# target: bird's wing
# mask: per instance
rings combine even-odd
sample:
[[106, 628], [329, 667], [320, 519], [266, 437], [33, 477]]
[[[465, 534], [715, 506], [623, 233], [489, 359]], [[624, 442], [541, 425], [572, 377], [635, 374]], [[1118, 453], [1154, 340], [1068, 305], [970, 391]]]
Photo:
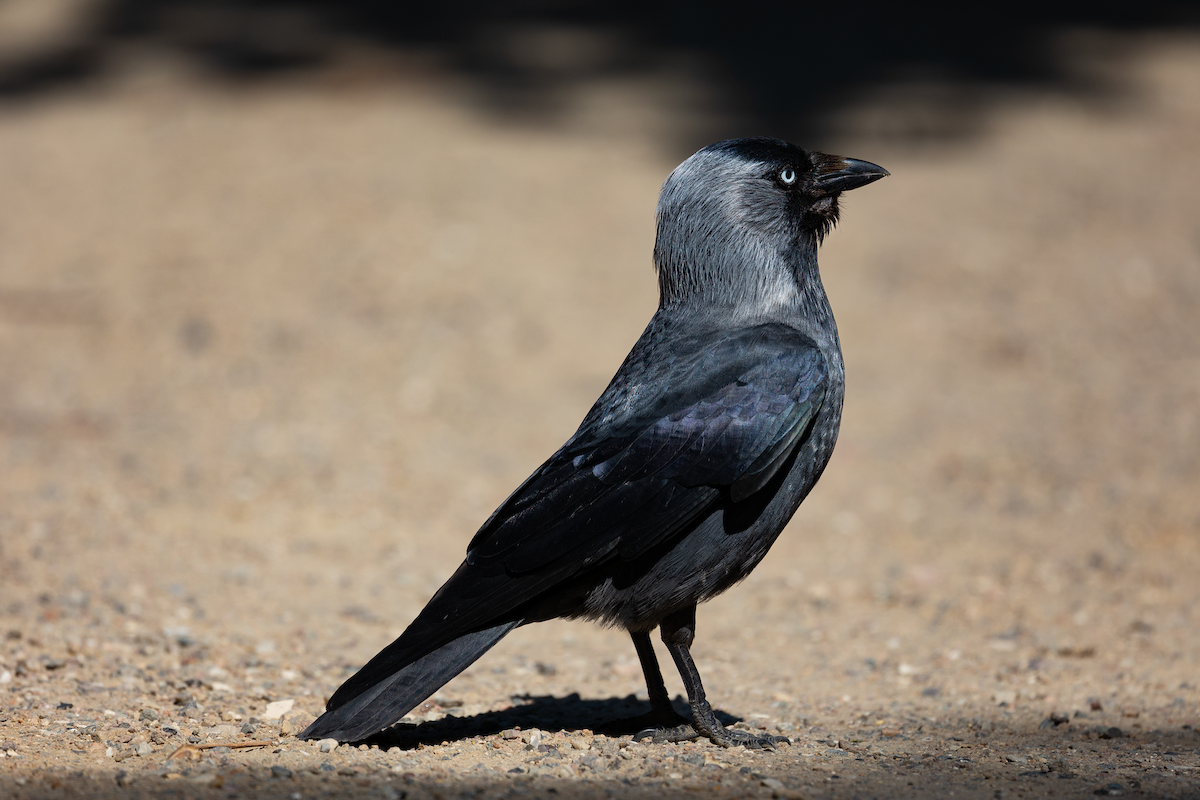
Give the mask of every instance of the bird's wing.
[[615, 414], [603, 396], [576, 435], [507, 499], [476, 535], [468, 548], [467, 565], [483, 567], [502, 564], [509, 577], [538, 572], [559, 578], [611, 555], [631, 559], [694, 522], [724, 497], [736, 504], [767, 485], [804, 436], [823, 401], [828, 379], [826, 362], [813, 340], [782, 324], [765, 324], [692, 346], [683, 353], [651, 365], [636, 383], [605, 392], [623, 400]]

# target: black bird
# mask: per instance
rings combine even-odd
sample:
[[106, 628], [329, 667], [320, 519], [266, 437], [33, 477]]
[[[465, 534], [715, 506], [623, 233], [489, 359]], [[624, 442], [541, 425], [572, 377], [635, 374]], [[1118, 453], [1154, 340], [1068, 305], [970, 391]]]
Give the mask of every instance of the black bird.
[[[746, 577], [766, 553], [824, 470], [835, 444], [843, 406], [844, 372], [837, 329], [818, 271], [817, 246], [837, 221], [839, 194], [890, 174], [869, 162], [803, 150], [779, 139], [751, 138], [720, 142], [696, 152], [673, 171], [660, 190], [654, 258], [660, 289], [659, 308], [619, 370], [572, 437], [505, 500], [470, 541], [465, 560], [402, 635], [341, 686], [302, 737], [357, 741], [386, 729], [454, 677], [517, 626], [558, 617], [590, 619], [629, 630], [644, 670], [652, 709], [639, 736], [674, 742], [702, 735], [723, 746], [773, 747], [776, 739], [724, 728], [713, 714], [691, 655], [696, 607]], [[687, 689], [693, 720], [690, 724], [672, 709], [649, 637], [657, 626]]]

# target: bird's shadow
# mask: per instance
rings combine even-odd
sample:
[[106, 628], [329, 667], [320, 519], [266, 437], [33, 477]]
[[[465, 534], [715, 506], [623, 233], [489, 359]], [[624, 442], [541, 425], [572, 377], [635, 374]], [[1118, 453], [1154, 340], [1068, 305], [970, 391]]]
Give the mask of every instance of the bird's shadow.
[[[522, 695], [513, 696], [513, 707], [504, 710], [487, 712], [471, 716], [447, 716], [438, 720], [416, 724], [401, 723], [367, 739], [364, 743], [378, 745], [382, 750], [394, 747], [414, 749], [421, 745], [438, 744], [498, 733], [504, 730], [516, 728], [555, 731], [577, 731], [586, 729], [612, 736], [632, 734], [643, 728], [636, 718], [650, 710], [649, 704], [633, 695], [596, 699], [581, 699], [577, 692], [565, 697]], [[723, 725], [731, 725], [742, 719], [716, 709], [714, 714]], [[673, 702], [676, 712], [691, 718], [687, 702], [677, 695]]]

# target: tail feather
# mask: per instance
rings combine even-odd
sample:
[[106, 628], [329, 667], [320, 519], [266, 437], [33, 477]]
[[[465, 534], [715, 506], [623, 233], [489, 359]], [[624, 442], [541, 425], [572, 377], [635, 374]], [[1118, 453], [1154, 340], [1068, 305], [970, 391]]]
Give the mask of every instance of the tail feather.
[[352, 742], [364, 739], [389, 727], [474, 662], [521, 622], [516, 620], [462, 636], [393, 672], [345, 703], [327, 711], [299, 735], [301, 739], [333, 738], [341, 742]]

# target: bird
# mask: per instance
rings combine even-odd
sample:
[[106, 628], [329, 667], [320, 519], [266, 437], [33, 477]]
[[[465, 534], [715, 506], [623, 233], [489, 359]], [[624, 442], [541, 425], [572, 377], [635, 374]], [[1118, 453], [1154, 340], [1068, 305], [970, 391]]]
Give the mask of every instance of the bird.
[[[629, 631], [645, 675], [651, 711], [638, 719], [638, 739], [672, 743], [705, 737], [720, 746], [771, 749], [784, 738], [724, 727], [713, 712], [692, 655], [697, 606], [745, 578], [758, 565], [824, 471], [838, 438], [846, 378], [837, 327], [818, 269], [817, 248], [839, 219], [839, 195], [891, 174], [875, 163], [803, 149], [780, 139], [756, 137], [725, 140], [697, 150], [670, 173], [659, 192], [653, 257], [660, 298], [657, 310], [617, 372], [573, 435], [501, 504], [470, 540], [464, 561], [402, 634], [341, 685], [300, 738], [357, 742], [388, 729], [518, 626], [556, 618], [585, 619]], [[691, 720], [674, 711], [650, 638], [656, 627], [680, 674], [688, 696]]]

